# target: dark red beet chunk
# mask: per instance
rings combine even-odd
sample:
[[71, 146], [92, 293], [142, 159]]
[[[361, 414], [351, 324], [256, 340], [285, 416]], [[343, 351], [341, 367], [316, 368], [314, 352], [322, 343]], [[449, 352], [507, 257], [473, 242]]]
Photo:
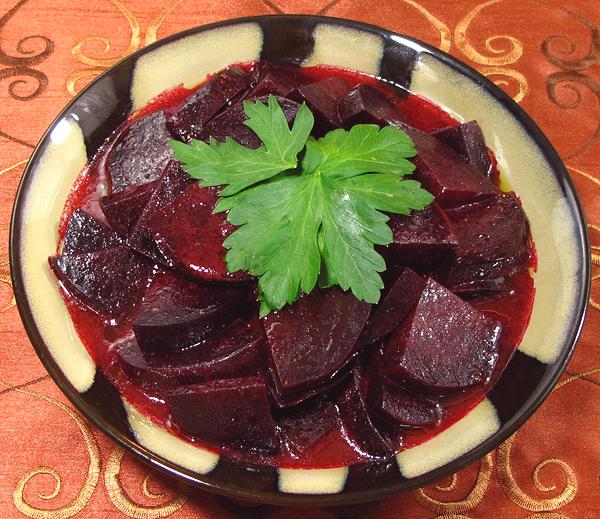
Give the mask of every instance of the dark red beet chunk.
[[324, 290], [315, 290], [294, 303], [285, 307], [281, 311], [268, 315], [264, 321], [274, 373], [281, 393], [288, 394], [327, 380], [345, 365], [355, 351], [357, 341], [369, 315], [371, 305], [357, 300], [350, 291], [344, 292], [336, 287]]
[[361, 336], [360, 344], [371, 344], [390, 334], [396, 327], [400, 325], [418, 301], [425, 286], [425, 280], [407, 267], [400, 274], [397, 279], [383, 299], [375, 308]]
[[155, 213], [163, 207], [172, 201], [191, 184], [196, 181], [184, 172], [179, 163], [175, 161], [170, 161], [165, 168], [151, 196], [138, 219], [127, 241], [128, 245], [141, 253], [158, 262], [170, 267], [173, 265], [158, 249], [152, 233], [148, 228], [148, 223]]
[[470, 165], [464, 162], [458, 154], [433, 136], [413, 129], [408, 131], [415, 144], [418, 153], [414, 160], [417, 167], [415, 174], [416, 178], [421, 181], [424, 187], [436, 197], [436, 201], [444, 208], [454, 206], [481, 198], [493, 195], [499, 192], [489, 179], [482, 175]]
[[436, 262], [447, 257], [457, 242], [451, 224], [442, 209], [435, 203], [420, 211], [414, 211], [408, 216], [391, 214], [389, 224], [393, 233], [393, 241], [384, 254], [390, 259], [392, 264], [409, 265], [431, 265]]
[[375, 457], [385, 457], [395, 453], [396, 447], [388, 435], [378, 428], [369, 413], [361, 387], [361, 380], [355, 373], [350, 384], [337, 403], [339, 413], [343, 426], [343, 432], [349, 443], [369, 455]]
[[108, 247], [120, 245], [123, 241], [115, 232], [99, 221], [81, 209], [77, 209], [73, 213], [68, 223], [63, 243], [62, 254], [67, 255], [94, 251]]
[[346, 128], [349, 128], [356, 124], [370, 124], [385, 125], [400, 121], [405, 122], [405, 117], [401, 110], [392, 103], [383, 93], [371, 86], [364, 84], [355, 87], [342, 98], [340, 100], [337, 105], [337, 110], [340, 123]]
[[256, 84], [247, 97], [248, 99], [257, 97], [266, 96], [270, 94], [283, 97], [287, 97], [290, 92], [299, 85], [296, 77], [294, 68], [289, 66], [272, 64], [266, 64], [258, 68], [257, 73], [258, 78]]
[[325, 394], [334, 391], [346, 381], [351, 373], [350, 368], [354, 363], [350, 362], [345, 367], [329, 379], [319, 384], [290, 393], [286, 393], [282, 390], [275, 374], [270, 370], [271, 375], [268, 380], [271, 390], [271, 394], [277, 407], [282, 409], [294, 407], [304, 402]]
[[[241, 102], [232, 106], [214, 118], [204, 126], [201, 136], [202, 140], [207, 140], [211, 136], [220, 142], [225, 141], [226, 137], [230, 137], [239, 143], [250, 148], [257, 148], [263, 143], [254, 132], [243, 123], [247, 118], [243, 106]], [[286, 98], [276, 96], [289, 124], [294, 119], [300, 105], [294, 101]], [[252, 99], [252, 102], [258, 102], [267, 103], [268, 95]]]
[[114, 230], [121, 235], [127, 237], [131, 232], [138, 220], [144, 208], [149, 200], [156, 185], [156, 181], [139, 186], [131, 186], [118, 193], [114, 193], [107, 196], [103, 196], [100, 200], [100, 206], [106, 218]]
[[133, 322], [133, 329], [140, 346], [145, 353], [158, 352], [168, 350], [181, 350], [199, 343], [213, 335], [235, 319], [247, 305], [252, 295], [246, 287], [227, 287], [211, 285], [202, 285], [182, 277], [167, 272], [159, 274], [154, 278], [145, 295]]
[[297, 456], [314, 445], [338, 423], [339, 417], [336, 407], [329, 401], [325, 399], [317, 399], [281, 413], [278, 423], [281, 438], [282, 448]]
[[183, 351], [166, 351], [156, 354], [145, 356], [135, 338], [120, 346], [117, 352], [117, 358], [124, 372], [133, 379], [146, 386], [160, 386], [165, 387], [182, 384], [188, 384], [213, 380], [260, 375], [266, 368], [266, 354], [262, 326], [255, 320], [248, 322], [239, 318], [216, 335], [193, 347]]
[[188, 188], [171, 203], [156, 213], [148, 223], [148, 228], [162, 257], [167, 258], [170, 264], [192, 276], [208, 281], [237, 281], [251, 279], [248, 274], [241, 271], [234, 273], [228, 272], [225, 257], [227, 251], [223, 245], [223, 240], [236, 229], [227, 222], [225, 213], [213, 213], [219, 190], [215, 188], [201, 188], [197, 182]]
[[502, 193], [491, 199], [449, 210], [447, 213], [453, 225], [458, 241], [456, 248], [456, 261], [451, 267], [444, 284], [460, 292], [467, 292], [472, 296], [487, 292], [498, 292], [504, 285], [502, 277], [509, 275], [526, 266], [528, 258], [528, 224], [519, 200], [513, 193]]
[[484, 139], [480, 126], [475, 120], [461, 124], [433, 132], [433, 135], [442, 142], [455, 151], [471, 165], [475, 169], [488, 178], [490, 178], [492, 173], [492, 163]]
[[416, 307], [410, 317], [393, 333], [385, 349], [383, 363], [385, 373], [398, 381], [405, 380], [410, 384], [433, 393], [441, 393], [460, 390], [485, 383], [490, 377], [498, 357], [498, 341], [500, 333], [500, 325], [477, 310], [431, 278], [427, 282]]
[[130, 311], [141, 299], [148, 283], [152, 265], [147, 262], [144, 258], [125, 246], [116, 246], [97, 251], [72, 255], [54, 256], [49, 259], [50, 266], [67, 291], [76, 296], [93, 309], [102, 314], [114, 315], [120, 317]]
[[250, 83], [250, 75], [238, 68], [233, 68], [217, 74], [213, 77], [188, 98], [182, 107], [167, 121], [167, 125], [172, 134], [184, 142], [188, 142], [192, 139], [200, 139], [204, 125], [220, 111], [245, 92]]
[[165, 392], [165, 398], [171, 410], [173, 422], [188, 434], [199, 437], [217, 445], [223, 445], [246, 450], [260, 450], [275, 453], [278, 449], [278, 440], [269, 402], [266, 384], [262, 377], [248, 377], [250, 378], [227, 379], [180, 387], [174, 390]]
[[170, 137], [166, 127], [166, 120], [164, 112], [158, 111], [143, 117], [127, 128], [118, 138], [116, 143], [108, 154], [107, 163], [112, 185], [113, 192], [121, 191], [130, 185], [138, 185], [145, 184], [159, 178], [168, 162], [174, 157], [168, 142]]
[[341, 126], [341, 122], [338, 115], [337, 106], [338, 101], [351, 90], [351, 85], [344, 79], [337, 77], [332, 77], [313, 83], [303, 85], [293, 91], [290, 95], [291, 98], [300, 102], [305, 102], [311, 110], [315, 118], [315, 126], [312, 133], [316, 136], [321, 136], [325, 133]]
[[387, 377], [384, 378], [369, 389], [369, 403], [372, 409], [385, 419], [396, 425], [407, 427], [421, 427], [438, 425], [441, 419], [441, 408], [438, 403], [422, 396], [407, 391]]

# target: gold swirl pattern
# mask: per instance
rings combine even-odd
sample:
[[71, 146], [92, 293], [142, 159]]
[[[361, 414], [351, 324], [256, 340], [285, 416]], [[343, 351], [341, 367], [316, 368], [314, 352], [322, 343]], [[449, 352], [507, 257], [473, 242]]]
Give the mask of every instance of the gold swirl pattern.
[[[448, 502], [441, 501], [433, 498], [426, 493], [426, 489], [419, 489], [415, 495], [417, 502], [422, 506], [430, 510], [439, 514], [455, 514], [465, 512], [474, 508], [482, 501], [489, 486], [493, 470], [493, 461], [492, 454], [488, 454], [481, 459], [476, 481], [472, 489], [464, 499], [456, 501]], [[454, 474], [449, 486], [443, 487], [436, 486], [437, 490], [448, 491], [454, 488], [456, 474]], [[442, 517], [458, 517], [455, 515], [446, 515]]]
[[401, 0], [406, 4], [412, 7], [422, 14], [440, 34], [440, 38], [439, 49], [445, 52], [449, 52], [451, 45], [452, 35], [448, 26], [417, 2], [413, 0]]
[[96, 440], [84, 420], [71, 408], [59, 401], [47, 395], [13, 386], [0, 380], [0, 388], [25, 395], [50, 403], [63, 411], [75, 422], [83, 437], [90, 460], [86, 478], [82, 488], [73, 501], [67, 505], [58, 509], [43, 509], [32, 506], [26, 500], [24, 495], [26, 487], [31, 479], [40, 474], [51, 476], [54, 480], [55, 484], [53, 491], [48, 494], [40, 494], [39, 497], [46, 500], [51, 500], [58, 496], [62, 487], [61, 475], [52, 467], [40, 466], [33, 468], [20, 478], [13, 493], [13, 501], [16, 508], [26, 516], [36, 519], [65, 519], [74, 516], [86, 507], [98, 483], [100, 475], [100, 453]]
[[[110, 454], [105, 471], [105, 486], [110, 500], [118, 510], [129, 517], [140, 519], [151, 519], [167, 517], [181, 508], [188, 499], [181, 493], [170, 502], [154, 506], [145, 506], [134, 502], [126, 493], [119, 479], [119, 475], [123, 458], [125, 453], [122, 448], [115, 446]], [[151, 473], [144, 478], [142, 485], [143, 494], [152, 499], [160, 499], [164, 497], [164, 494], [156, 494], [150, 491], [148, 487], [148, 483]]]
[[[600, 267], [600, 245], [593, 244], [592, 242], [591, 247], [592, 251], [591, 256], [593, 266]], [[596, 301], [593, 297], [590, 297], [590, 307], [596, 311], [600, 311], [600, 302]], [[588, 228], [596, 233], [600, 233], [600, 226], [592, 224], [588, 224]], [[600, 271], [592, 275], [592, 283], [600, 279]]]
[[[565, 8], [561, 8], [564, 12], [573, 17], [590, 31], [591, 41], [590, 47], [586, 55], [582, 58], [569, 60], [562, 58], [559, 54], [569, 56], [574, 54], [577, 48], [575, 44], [569, 37], [562, 35], [553, 35], [546, 38], [542, 44], [542, 50], [548, 62], [562, 70], [551, 74], [546, 79], [547, 96], [558, 108], [574, 109], [580, 106], [583, 96], [581, 91], [582, 87], [592, 93], [596, 100], [596, 104], [600, 107], [600, 83], [596, 80], [583, 72], [597, 64], [600, 59], [600, 29], [589, 20]], [[567, 160], [587, 152], [600, 138], [600, 121], [592, 135], [581, 147], [563, 159]], [[566, 42], [568, 46], [566, 50], [559, 49], [555, 52], [553, 48], [558, 41]], [[565, 98], [565, 93], [572, 95]]]
[[[556, 490], [556, 485], [547, 486], [542, 484], [539, 478], [540, 471], [546, 466], [553, 465], [561, 469], [565, 477], [564, 489], [556, 497], [537, 499], [524, 492], [514, 478], [510, 464], [511, 447], [516, 439], [517, 432], [497, 449], [497, 479], [505, 494], [517, 505], [527, 510], [537, 512], [553, 511], [563, 507], [574, 500], [578, 490], [578, 481], [575, 472], [571, 466], [562, 460], [555, 458], [549, 458], [539, 463], [533, 470], [532, 479], [535, 488], [541, 492], [550, 492]], [[568, 377], [555, 386], [552, 393], [556, 392], [566, 385], [584, 377], [600, 372], [600, 367]]]
[[[513, 36], [502, 34], [490, 36], [485, 40], [485, 48], [491, 55], [486, 56], [475, 49], [467, 37], [467, 31], [472, 22], [483, 10], [492, 5], [502, 2], [504, 0], [490, 0], [478, 5], [468, 12], [455, 27], [454, 36], [457, 47], [464, 55], [478, 65], [484, 66], [478, 67], [480, 72], [486, 76], [499, 76], [516, 82], [520, 90], [513, 97], [516, 102], [521, 102], [528, 92], [528, 82], [525, 76], [516, 70], [505, 67], [517, 62], [523, 54], [524, 48], [522, 42]], [[494, 82], [500, 86], [508, 85], [507, 79], [498, 79]], [[500, 47], [500, 43], [508, 43], [508, 48], [504, 45]]]
[[[87, 66], [86, 68], [74, 70], [68, 77], [66, 83], [67, 91], [73, 96], [77, 94], [77, 84], [84, 78], [94, 78], [108, 68], [140, 48], [141, 44], [141, 26], [136, 16], [127, 5], [119, 0], [109, 0], [113, 5], [121, 12], [127, 21], [130, 29], [130, 40], [126, 49], [118, 55], [110, 58], [97, 58], [88, 56], [85, 52], [85, 48], [88, 44], [93, 42], [102, 44], [104, 53], [109, 53], [111, 49], [111, 44], [108, 38], [100, 36], [94, 36], [86, 37], [73, 47], [72, 54], [77, 61]], [[172, 13], [183, 0], [175, 0], [171, 4], [162, 9], [156, 18], [147, 27], [144, 38], [144, 46], [157, 41], [157, 31], [168, 15]]]

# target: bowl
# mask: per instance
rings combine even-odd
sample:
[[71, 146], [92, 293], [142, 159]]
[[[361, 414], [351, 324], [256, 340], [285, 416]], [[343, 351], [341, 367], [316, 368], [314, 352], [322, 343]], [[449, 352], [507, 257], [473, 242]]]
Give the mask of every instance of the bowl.
[[[26, 168], [15, 200], [10, 237], [10, 262], [17, 305], [30, 340], [51, 376], [68, 398], [93, 424], [139, 459], [196, 487], [244, 500], [283, 505], [345, 505], [368, 501], [422, 486], [457, 471], [498, 446], [522, 425], [550, 393], [572, 354], [584, 319], [590, 284], [590, 251], [582, 210], [569, 177], [557, 153], [530, 117], [505, 93], [473, 69], [446, 54], [419, 41], [380, 28], [348, 20], [314, 16], [277, 15], [230, 20], [199, 27], [170, 36], [127, 57], [93, 81], [56, 118], [38, 144]], [[128, 115], [165, 90], [179, 85], [194, 86], [208, 75], [236, 62], [261, 59], [304, 65], [328, 64], [370, 73], [431, 100], [462, 121], [478, 120], [488, 145], [495, 152], [503, 178], [521, 198], [537, 248], [538, 266], [535, 276], [536, 293], [530, 323], [516, 353], [486, 398], [458, 422], [424, 443], [403, 451], [390, 461], [314, 470], [286, 469], [255, 465], [189, 445], [146, 419], [123, 401], [114, 386], [99, 372], [77, 336], [47, 264], [47, 257], [55, 253], [58, 223], [67, 196], [77, 175], [106, 139]]]

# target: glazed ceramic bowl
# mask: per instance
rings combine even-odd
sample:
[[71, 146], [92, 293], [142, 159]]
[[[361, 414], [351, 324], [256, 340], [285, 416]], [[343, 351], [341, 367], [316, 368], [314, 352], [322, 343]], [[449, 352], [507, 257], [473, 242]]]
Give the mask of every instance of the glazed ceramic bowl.
[[[582, 211], [567, 172], [550, 143], [527, 114], [496, 86], [466, 65], [423, 43], [376, 27], [340, 19], [305, 16], [266, 16], [215, 23], [176, 34], [133, 54], [99, 77], [73, 100], [54, 121], [32, 155], [17, 194], [11, 229], [11, 268], [18, 307], [32, 344], [54, 380], [77, 408], [100, 429], [138, 458], [154, 467], [201, 488], [243, 499], [276, 504], [329, 505], [363, 502], [422, 486], [456, 471], [494, 448], [522, 425], [549, 393], [571, 356], [582, 325], [588, 297], [590, 271], [589, 248]], [[188, 88], [203, 81], [207, 75], [234, 63], [260, 59], [305, 65], [329, 64], [369, 73], [428, 98], [464, 122], [475, 118], [482, 128], [487, 143], [495, 153], [505, 182], [521, 197], [537, 248], [538, 268], [535, 277], [536, 294], [530, 323], [523, 339], [503, 375], [484, 400], [456, 424], [422, 444], [404, 451], [389, 461], [317, 470], [280, 469], [250, 464], [189, 445], [144, 418], [121, 399], [117, 391], [97, 369], [76, 334], [47, 264], [47, 257], [55, 253], [58, 221], [73, 181], [108, 136], [134, 111], [162, 92], [183, 83]]]

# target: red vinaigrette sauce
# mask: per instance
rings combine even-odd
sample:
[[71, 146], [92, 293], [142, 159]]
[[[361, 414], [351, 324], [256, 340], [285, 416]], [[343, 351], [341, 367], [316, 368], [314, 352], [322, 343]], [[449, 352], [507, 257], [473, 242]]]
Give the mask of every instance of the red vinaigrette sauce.
[[[284, 451], [276, 455], [267, 455], [237, 451], [226, 447], [210, 445], [185, 435], [171, 423], [169, 410], [161, 396], [141, 388], [125, 375], [115, 360], [116, 345], [133, 332], [131, 319], [118, 323], [89, 309], [63, 290], [64, 299], [79, 336], [100, 370], [113, 382], [124, 397], [146, 416], [179, 437], [208, 449], [260, 463], [293, 468], [324, 468], [370, 461], [370, 457], [349, 444], [343, 436], [339, 424], [302, 454], [299, 459]], [[528, 323], [533, 303], [534, 285], [530, 272], [536, 268], [535, 250], [530, 244], [529, 270], [524, 270], [506, 279], [507, 290], [495, 298], [471, 302], [472, 306], [498, 320], [503, 325], [499, 343], [499, 357], [490, 381], [482, 387], [440, 399], [443, 411], [440, 425], [404, 431], [401, 450], [415, 446], [442, 432], [463, 417], [482, 400], [501, 374], [521, 340]], [[407, 117], [407, 123], [420, 130], [428, 132], [460, 124], [454, 118], [430, 101], [411, 93], [398, 96], [398, 88], [384, 83], [373, 76], [325, 66], [300, 69], [299, 73], [308, 80], [317, 80], [337, 75], [346, 79], [355, 86], [359, 84], [368, 84], [382, 91], [398, 105]], [[60, 244], [63, 239], [67, 223], [74, 210], [81, 208], [102, 221], [106, 221], [99, 206], [99, 198], [108, 193], [108, 175], [104, 162], [110, 148], [103, 146], [75, 183], [64, 210], [59, 227]], [[202, 85], [192, 89], [177, 87], [160, 95], [147, 105], [133, 114], [109, 139], [109, 146], [118, 134], [141, 117], [163, 109], [168, 116], [176, 112], [186, 99]], [[492, 160], [494, 170], [492, 176], [494, 183], [499, 187], [500, 179], [495, 160]], [[241, 67], [249, 70], [254, 65], [248, 64]]]

